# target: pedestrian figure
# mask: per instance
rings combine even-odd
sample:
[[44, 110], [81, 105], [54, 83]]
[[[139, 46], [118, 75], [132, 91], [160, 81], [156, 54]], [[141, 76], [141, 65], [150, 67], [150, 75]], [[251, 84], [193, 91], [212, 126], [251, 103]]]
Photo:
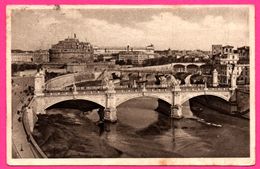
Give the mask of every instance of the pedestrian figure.
[[21, 147], [20, 151], [24, 151], [23, 148], [22, 144], [21, 143]]

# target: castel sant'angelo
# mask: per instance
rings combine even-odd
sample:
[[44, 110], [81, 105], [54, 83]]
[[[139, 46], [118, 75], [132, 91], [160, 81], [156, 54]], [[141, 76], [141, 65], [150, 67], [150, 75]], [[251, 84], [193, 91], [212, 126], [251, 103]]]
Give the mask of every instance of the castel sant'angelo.
[[52, 45], [51, 49], [49, 51], [50, 57], [50, 61], [53, 62], [61, 63], [76, 62], [89, 62], [91, 59], [93, 53], [93, 49], [92, 45], [88, 42], [81, 42], [77, 39], [76, 34], [73, 35], [75, 36], [71, 38], [69, 37], [64, 40], [60, 41], [56, 44]]

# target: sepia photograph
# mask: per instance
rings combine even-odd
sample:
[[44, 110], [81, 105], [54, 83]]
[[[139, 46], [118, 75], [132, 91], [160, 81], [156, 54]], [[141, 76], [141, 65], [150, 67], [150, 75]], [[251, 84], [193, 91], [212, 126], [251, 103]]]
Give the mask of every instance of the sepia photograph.
[[255, 161], [255, 27], [254, 5], [47, 5], [8, 5], [6, 10], [7, 32], [7, 104], [7, 160], [9, 165], [253, 165]]

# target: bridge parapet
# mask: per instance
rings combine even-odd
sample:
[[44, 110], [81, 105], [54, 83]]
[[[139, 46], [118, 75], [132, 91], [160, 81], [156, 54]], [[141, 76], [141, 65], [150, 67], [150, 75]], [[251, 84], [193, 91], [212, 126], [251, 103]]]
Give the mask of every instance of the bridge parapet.
[[61, 89], [67, 86], [69, 86], [75, 83], [79, 83], [84, 82], [91, 80], [95, 80], [96, 77], [95, 77], [94, 73], [90, 73], [88, 72], [82, 73], [83, 72], [79, 73], [72, 73], [63, 75], [53, 78], [49, 80], [45, 83], [45, 88], [48, 89]]
[[[99, 90], [77, 90], [77, 94], [76, 94], [71, 90], [55, 90], [49, 91], [44, 93], [45, 96], [49, 96], [66, 95], [74, 95], [94, 94], [102, 94], [106, 93], [106, 90], [103, 88], [99, 88]], [[173, 90], [170, 88], [146, 88], [145, 92], [142, 88], [116, 88], [115, 91], [117, 93], [132, 93], [149, 92], [167, 92]]]
[[218, 92], [223, 91], [228, 91], [231, 89], [229, 88], [217, 88], [213, 87], [207, 88], [202, 87], [198, 88], [192, 87], [187, 88], [185, 87], [186, 88], [181, 88], [182, 91], [187, 91], [191, 92], [202, 91], [206, 90], [207, 91], [220, 91]]
[[102, 91], [98, 90], [93, 90], [95, 91], [90, 90], [88, 91], [77, 91], [77, 94], [76, 94], [72, 91], [56, 91], [48, 92], [44, 93], [44, 96], [56, 96], [65, 95], [63, 96], [78, 95], [93, 94], [105, 94], [105, 90]]
[[[105, 87], [103, 86], [86, 86], [82, 87], [76, 87], [77, 92], [78, 91], [85, 90], [87, 91], [92, 90], [105, 90]], [[66, 87], [67, 88], [63, 89], [69, 91], [73, 89], [70, 87]]]
[[146, 88], [146, 90], [145, 90], [141, 88], [136, 88], [134, 89], [116, 89], [116, 93], [141, 93], [145, 92], [143, 93], [155, 92], [159, 92], [163, 93], [164, 92], [168, 92], [172, 90], [169, 88]]
[[[184, 91], [198, 91], [205, 90], [205, 85], [201, 84], [195, 85], [197, 84], [194, 84], [190, 85], [180, 85], [180, 89]], [[105, 91], [107, 87], [103, 86], [87, 86], [89, 87], [83, 86], [85, 87], [76, 87], [76, 90], [79, 91]], [[155, 85], [146, 85], [145, 88], [150, 91], [157, 90], [171, 90], [172, 88], [171, 86]], [[140, 91], [143, 89], [140, 87], [130, 87], [126, 85], [122, 86], [117, 86], [116, 85], [115, 90], [120, 91], [126, 90], [127, 91]], [[58, 92], [62, 92], [66, 91], [69, 92], [73, 90], [73, 88], [71, 87], [67, 87], [63, 89], [56, 88], [54, 89], [47, 89], [46, 88], [45, 93]], [[226, 87], [206, 87], [207, 90], [221, 91], [224, 90], [230, 90], [230, 88]], [[152, 90], [149, 90], [150, 89]]]

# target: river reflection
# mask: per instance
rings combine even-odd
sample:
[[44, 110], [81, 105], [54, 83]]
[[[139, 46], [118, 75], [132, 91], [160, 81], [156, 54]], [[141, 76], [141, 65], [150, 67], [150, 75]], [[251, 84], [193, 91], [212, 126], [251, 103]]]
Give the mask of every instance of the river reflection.
[[82, 158], [99, 157], [109, 158], [126, 157], [215, 157], [245, 157], [249, 156], [249, 121], [247, 120], [229, 116], [204, 108], [203, 112], [196, 115], [203, 118], [207, 121], [220, 124], [224, 127], [217, 127], [209, 126], [192, 119], [171, 120], [167, 116], [155, 111], [158, 103], [156, 99], [148, 98], [138, 98], [140, 99], [131, 100], [123, 104], [118, 107], [118, 122], [114, 124], [107, 123], [98, 123], [99, 118], [97, 110], [90, 112], [83, 112], [73, 109], [49, 109], [47, 115], [40, 115], [33, 133], [35, 138], [44, 152], [46, 153], [48, 157], [55, 158], [65, 157], [70, 158], [78, 157]]

